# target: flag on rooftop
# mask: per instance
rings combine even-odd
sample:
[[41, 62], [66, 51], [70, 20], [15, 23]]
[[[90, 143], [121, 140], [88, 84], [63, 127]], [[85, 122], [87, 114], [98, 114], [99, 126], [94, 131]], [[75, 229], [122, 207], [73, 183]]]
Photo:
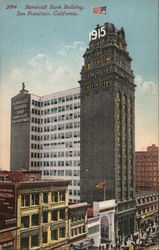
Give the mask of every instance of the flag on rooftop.
[[96, 7], [92, 8], [92, 12], [95, 14], [106, 14], [106, 6], [102, 6], [104, 7]]

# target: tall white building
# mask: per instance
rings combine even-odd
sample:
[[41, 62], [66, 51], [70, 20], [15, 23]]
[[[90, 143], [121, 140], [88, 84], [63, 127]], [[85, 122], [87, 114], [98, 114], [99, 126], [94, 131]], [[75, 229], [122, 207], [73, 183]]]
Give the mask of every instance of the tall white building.
[[22, 168], [29, 170], [42, 170], [43, 178], [47, 179], [54, 178], [71, 180], [69, 187], [69, 197], [71, 202], [78, 202], [80, 199], [80, 89], [76, 88], [48, 95], [42, 96], [33, 95], [26, 91], [24, 86], [18, 95], [12, 98], [11, 133], [11, 170], [16, 170]]

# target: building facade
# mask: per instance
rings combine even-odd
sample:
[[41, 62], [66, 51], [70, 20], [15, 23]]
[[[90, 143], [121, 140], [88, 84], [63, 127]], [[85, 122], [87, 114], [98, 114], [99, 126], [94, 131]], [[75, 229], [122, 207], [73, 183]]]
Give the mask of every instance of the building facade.
[[71, 180], [69, 187], [69, 195], [70, 201], [77, 202], [80, 200], [80, 99], [79, 88], [72, 89], [40, 97], [29, 93], [25, 88], [24, 83], [22, 89], [18, 95], [12, 98], [11, 105], [12, 112], [11, 115], [11, 146], [10, 169], [15, 170], [24, 169], [32, 171], [35, 170], [42, 170], [43, 178], [48, 179], [58, 178]]
[[147, 149], [147, 151], [139, 151], [135, 152], [135, 171], [136, 179], [135, 177], [136, 183], [136, 190], [159, 190], [159, 172], [158, 157], [159, 149], [156, 145], [152, 144], [152, 146], [148, 146]]
[[136, 192], [136, 223], [138, 231], [140, 228], [142, 231], [146, 231], [148, 229], [151, 231], [156, 231], [157, 227], [159, 227], [159, 193], [154, 191], [140, 191]]
[[0, 227], [0, 249], [3, 250], [16, 250], [16, 232], [17, 228], [12, 226], [8, 227], [6, 227], [2, 229]]
[[106, 247], [103, 249], [111, 249], [111, 248], [115, 243], [115, 209], [116, 203], [115, 205], [115, 200], [106, 200], [108, 201], [94, 202], [93, 201], [93, 206], [89, 208], [88, 209], [88, 239], [93, 239], [94, 244], [93, 246], [97, 248], [104, 247]]
[[17, 191], [17, 227], [19, 228], [17, 231], [17, 243], [16, 248], [17, 250], [32, 249], [53, 249], [68, 250], [68, 196], [67, 187], [70, 182], [64, 181], [45, 181], [36, 183], [36, 182], [19, 183]]
[[[69, 248], [73, 250], [74, 249], [76, 249], [76, 245], [77, 247], [80, 241], [81, 243], [81, 240], [86, 240], [87, 238], [88, 231], [87, 222], [87, 212], [88, 204], [85, 202], [81, 203], [73, 204], [69, 204], [68, 209], [68, 216], [69, 240]], [[83, 249], [87, 249], [85, 248], [80, 248]]]
[[[134, 94], [135, 92], [134, 77], [131, 67], [131, 58], [128, 52], [123, 27], [118, 31], [112, 23], [107, 23], [102, 26], [97, 25], [92, 34], [89, 46], [84, 54], [84, 65], [81, 71], [80, 89], [81, 97], [81, 125], [80, 129], [81, 141], [80, 146], [81, 164], [80, 168], [81, 196], [81, 201], [88, 201], [89, 204], [95, 201], [102, 201], [105, 193], [107, 199], [115, 199], [117, 203], [116, 212], [116, 228], [118, 228], [116, 234], [128, 234], [134, 232], [135, 214], [134, 181], [134, 169], [135, 165], [134, 158], [134, 147], [135, 143], [134, 130], [135, 117], [134, 112]], [[105, 190], [97, 190], [95, 185], [102, 182], [106, 182]]]
[[[14, 223], [10, 229], [4, 235], [4, 230], [6, 230], [6, 226], [0, 230], [0, 239], [7, 234], [11, 236], [15, 235], [14, 231], [16, 230], [16, 245], [14, 240], [14, 249], [18, 250], [45, 249], [50, 249], [67, 250], [69, 237], [68, 236], [68, 187], [69, 181], [63, 180], [42, 181], [39, 177], [39, 173], [34, 173], [26, 171], [19, 171], [7, 176], [14, 178], [11, 180], [5, 180], [0, 182], [0, 187], [1, 193], [0, 198], [1, 202], [0, 211], [0, 217], [5, 219], [6, 223]], [[12, 243], [11, 240], [6, 238], [7, 242]], [[34, 176], [35, 179], [29, 178]], [[11, 234], [11, 230], [14, 232]]]

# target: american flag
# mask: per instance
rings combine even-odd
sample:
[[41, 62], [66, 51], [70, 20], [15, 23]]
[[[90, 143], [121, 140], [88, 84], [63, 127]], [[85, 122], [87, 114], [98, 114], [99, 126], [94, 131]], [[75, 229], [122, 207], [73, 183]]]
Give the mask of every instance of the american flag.
[[92, 12], [96, 14], [106, 14], [106, 6], [102, 6], [104, 7], [96, 7], [92, 8]]

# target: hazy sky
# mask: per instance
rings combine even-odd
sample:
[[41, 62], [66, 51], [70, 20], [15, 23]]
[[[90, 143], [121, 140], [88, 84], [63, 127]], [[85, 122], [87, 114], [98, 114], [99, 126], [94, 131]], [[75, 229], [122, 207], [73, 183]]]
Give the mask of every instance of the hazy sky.
[[[89, 43], [89, 32], [95, 28], [97, 24], [103, 25], [106, 22], [112, 22], [117, 28], [124, 27], [129, 52], [133, 60], [132, 67], [135, 76], [136, 90], [136, 150], [144, 150], [149, 145], [153, 143], [158, 144], [157, 129], [158, 131], [158, 107], [157, 103], [158, 99], [158, 22], [158, 0], [98, 0], [94, 1], [88, 0], [12, 0], [0, 0], [0, 115], [0, 168], [5, 169], [9, 169], [10, 125], [10, 99], [19, 92], [23, 80], [26, 85], [26, 89], [35, 94], [39, 95], [43, 95], [78, 86], [78, 81], [80, 78], [80, 72], [83, 62], [83, 54]], [[48, 10], [51, 4], [63, 8], [65, 4], [70, 5], [84, 6], [83, 10], [73, 9], [79, 16], [53, 16], [54, 10]], [[47, 5], [47, 10], [32, 10], [32, 12], [49, 12], [52, 16], [27, 16], [26, 4], [34, 6]], [[104, 6], [107, 5], [107, 15], [98, 15], [91, 12], [92, 7]], [[10, 9], [7, 5], [17, 5], [16, 9]], [[25, 13], [25, 16], [17, 16], [18, 11]], [[59, 10], [57, 11], [64, 11], [64, 9]]]

